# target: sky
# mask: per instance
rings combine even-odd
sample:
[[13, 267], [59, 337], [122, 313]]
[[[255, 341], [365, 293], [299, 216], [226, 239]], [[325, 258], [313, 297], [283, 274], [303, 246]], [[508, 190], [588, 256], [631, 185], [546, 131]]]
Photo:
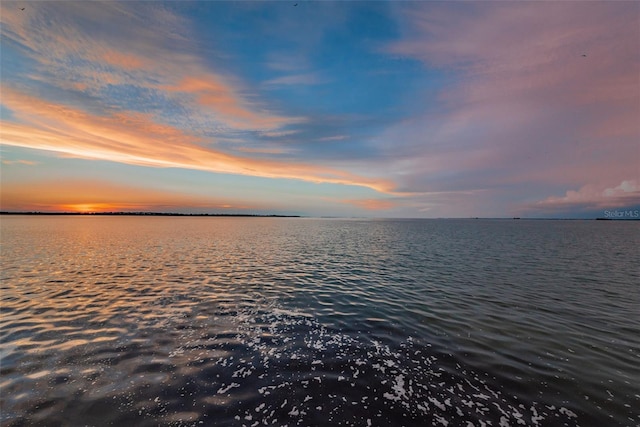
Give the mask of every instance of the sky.
[[316, 216], [437, 218], [442, 217], [540, 217], [587, 218], [640, 209], [640, 2], [460, 2], [298, 1], [253, 1], [143, 2], [1, 1], [0, 6], [0, 209], [4, 211], [82, 212], [117, 211], [282, 214]]

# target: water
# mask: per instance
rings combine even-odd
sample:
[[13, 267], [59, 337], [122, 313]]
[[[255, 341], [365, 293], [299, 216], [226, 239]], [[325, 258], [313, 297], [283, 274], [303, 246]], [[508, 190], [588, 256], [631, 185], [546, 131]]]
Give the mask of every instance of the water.
[[329, 425], [570, 426], [640, 426], [640, 259], [638, 222], [490, 220], [329, 220], [296, 218], [68, 217], [1, 217], [2, 258], [0, 351], [1, 425], [290, 425]]

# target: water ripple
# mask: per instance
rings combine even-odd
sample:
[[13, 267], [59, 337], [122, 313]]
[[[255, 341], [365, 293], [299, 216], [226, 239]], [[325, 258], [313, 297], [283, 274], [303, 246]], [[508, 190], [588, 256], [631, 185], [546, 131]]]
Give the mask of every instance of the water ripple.
[[[635, 259], [615, 254], [631, 254], [638, 226], [610, 224], [542, 222], [371, 221], [168, 218], [2, 218], [3, 270], [0, 310], [0, 392], [3, 396], [1, 422], [6, 426], [78, 423], [85, 425], [484, 425], [640, 425], [638, 306], [640, 302]], [[568, 234], [573, 246], [562, 246]]]

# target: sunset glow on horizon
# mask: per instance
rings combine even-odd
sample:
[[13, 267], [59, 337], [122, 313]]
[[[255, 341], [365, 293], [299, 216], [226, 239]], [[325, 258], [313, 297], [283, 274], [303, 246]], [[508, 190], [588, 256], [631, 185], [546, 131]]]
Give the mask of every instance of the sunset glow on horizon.
[[251, 2], [41, 2], [3, 1], [0, 5], [0, 142], [1, 211], [238, 213], [386, 217], [599, 217], [607, 209], [640, 209], [640, 2], [321, 2]]

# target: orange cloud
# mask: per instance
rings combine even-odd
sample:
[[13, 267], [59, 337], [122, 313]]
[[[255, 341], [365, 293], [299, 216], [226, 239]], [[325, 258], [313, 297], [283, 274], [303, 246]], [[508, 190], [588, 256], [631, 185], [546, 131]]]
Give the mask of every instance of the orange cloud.
[[120, 68], [132, 70], [137, 69], [145, 68], [146, 64], [144, 59], [136, 55], [128, 53], [121, 52], [116, 50], [109, 49], [101, 55], [104, 62], [110, 65]]
[[161, 87], [166, 91], [186, 94], [194, 97], [199, 105], [210, 108], [220, 115], [225, 116], [225, 122], [232, 127], [240, 129], [252, 129], [267, 130], [276, 129], [287, 124], [300, 123], [302, 119], [283, 117], [273, 115], [248, 106], [248, 103], [239, 98], [232, 86], [223, 82], [220, 78], [210, 74], [201, 76], [184, 76], [177, 84]]
[[106, 160], [137, 165], [160, 167], [176, 167], [214, 172], [247, 175], [272, 178], [289, 178], [321, 183], [332, 183], [363, 186], [382, 192], [389, 192], [393, 187], [392, 182], [362, 177], [340, 170], [301, 163], [294, 163], [234, 156], [199, 145], [202, 141], [172, 126], [155, 123], [146, 115], [138, 113], [121, 113], [109, 116], [98, 116], [60, 104], [55, 104], [3, 87], [3, 105], [12, 110], [14, 115], [20, 122], [2, 121], [1, 135], [3, 144], [56, 152], [81, 158]]
[[[2, 36], [22, 49], [22, 53], [32, 58], [39, 66], [26, 77], [67, 89], [86, 91], [100, 98], [102, 89], [124, 85], [155, 91], [156, 97], [170, 99], [177, 104], [191, 117], [204, 117], [206, 122], [234, 129], [267, 131], [298, 122], [302, 119], [282, 116], [269, 111], [258, 102], [249, 100], [240, 83], [224, 77], [216, 70], [212, 70], [190, 41], [188, 26], [181, 18], [162, 7], [140, 10], [133, 5], [124, 3], [50, 4], [45, 2], [32, 4], [28, 13], [21, 13], [16, 7], [5, 7], [1, 4]], [[103, 22], [110, 22], [109, 28], [117, 28], [118, 32], [110, 32]], [[207, 109], [215, 112], [215, 121]], [[91, 28], [91, 34], [84, 28]]]
[[23, 165], [33, 166], [38, 164], [38, 162], [26, 160], [2, 160], [2, 163], [8, 165], [20, 164]]

